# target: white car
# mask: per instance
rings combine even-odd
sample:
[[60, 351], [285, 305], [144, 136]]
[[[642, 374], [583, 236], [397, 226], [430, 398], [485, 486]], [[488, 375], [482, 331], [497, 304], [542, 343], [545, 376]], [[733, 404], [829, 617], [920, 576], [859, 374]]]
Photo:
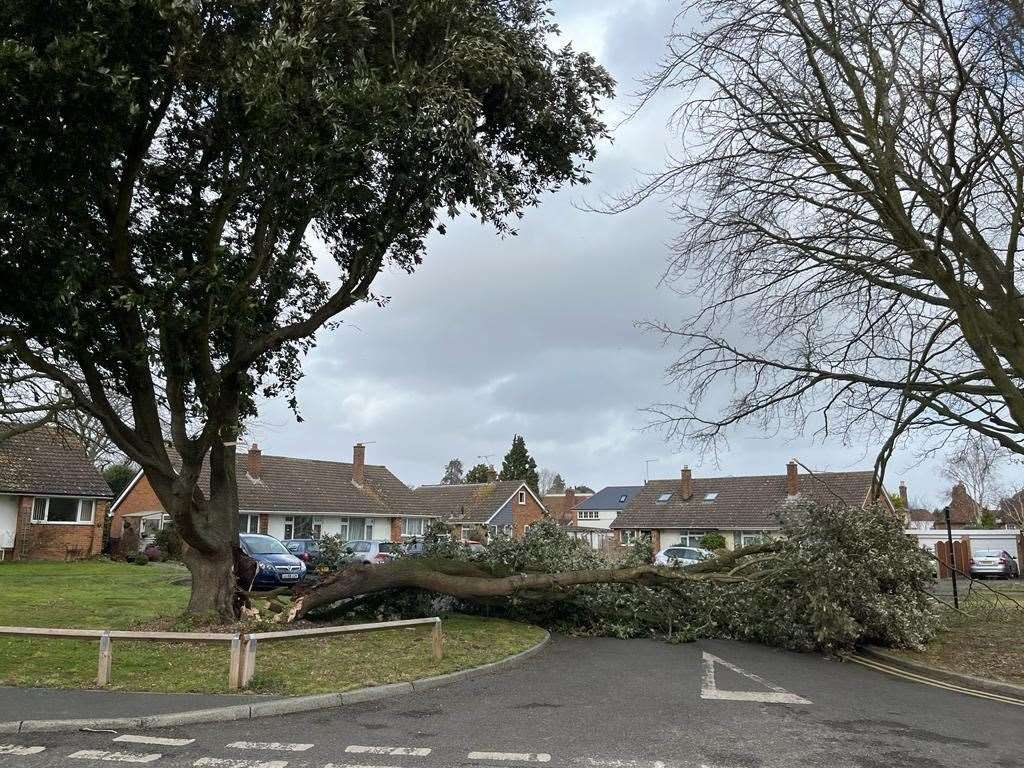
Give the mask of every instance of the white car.
[[401, 545], [386, 541], [362, 540], [347, 541], [346, 547], [350, 554], [347, 561], [365, 564], [382, 564], [392, 561], [401, 550]]
[[690, 547], [682, 545], [673, 545], [659, 551], [655, 557], [655, 564], [666, 566], [689, 566], [714, 557], [714, 553], [708, 550], [696, 547]]

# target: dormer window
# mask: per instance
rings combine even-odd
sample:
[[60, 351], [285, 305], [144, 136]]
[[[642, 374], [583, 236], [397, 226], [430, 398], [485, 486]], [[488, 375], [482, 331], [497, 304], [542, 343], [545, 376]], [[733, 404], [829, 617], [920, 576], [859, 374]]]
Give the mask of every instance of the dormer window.
[[672, 497], [672, 493], [662, 493], [657, 498], [656, 503], [660, 504], [664, 504], [668, 502]]
[[711, 492], [704, 495], [704, 501], [713, 501], [719, 496], [718, 492]]
[[518, 502], [521, 506], [526, 504], [526, 491], [520, 490], [518, 496]]

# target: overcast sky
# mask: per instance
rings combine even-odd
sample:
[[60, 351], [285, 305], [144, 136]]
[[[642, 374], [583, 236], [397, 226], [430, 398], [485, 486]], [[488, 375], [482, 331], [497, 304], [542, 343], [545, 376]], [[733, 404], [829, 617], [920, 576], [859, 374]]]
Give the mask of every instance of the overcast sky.
[[[680, 398], [665, 382], [664, 369], [672, 360], [672, 350], [634, 325], [644, 319], [678, 320], [690, 313], [692, 300], [658, 286], [676, 225], [667, 218], [665, 206], [655, 201], [625, 215], [607, 216], [581, 211], [580, 202], [623, 191], [645, 170], [657, 169], [674, 144], [665, 126], [667, 103], [656, 104], [618, 130], [593, 167], [594, 184], [548, 196], [520, 222], [520, 236], [504, 240], [469, 219], [453, 222], [447, 236], [432, 238], [424, 264], [414, 275], [384, 273], [373, 290], [392, 299], [385, 309], [365, 305], [345, 314], [341, 328], [321, 334], [318, 347], [307, 360], [299, 395], [304, 423], [297, 423], [280, 401], [264, 405], [253, 436], [267, 453], [350, 461], [353, 442], [368, 442], [367, 461], [385, 464], [409, 485], [439, 482], [445, 462], [456, 456], [468, 467], [487, 456], [498, 466], [515, 433], [522, 433], [539, 465], [561, 473], [568, 482], [593, 486], [641, 483], [648, 458], [651, 477], [675, 477], [687, 462], [697, 475], [781, 473], [792, 455], [818, 470], [870, 469], [876, 446], [846, 446], [791, 434], [764, 436], [751, 429], [734, 433], [718, 465], [648, 429], [644, 406]], [[618, 81], [618, 100], [606, 106], [613, 122], [628, 106], [639, 76], [656, 64], [679, 4], [665, 0], [556, 0], [555, 6], [565, 37], [594, 54]], [[886, 483], [891, 489], [906, 478], [912, 497], [937, 505], [947, 486], [932, 463], [921, 464], [909, 452], [894, 458]]]

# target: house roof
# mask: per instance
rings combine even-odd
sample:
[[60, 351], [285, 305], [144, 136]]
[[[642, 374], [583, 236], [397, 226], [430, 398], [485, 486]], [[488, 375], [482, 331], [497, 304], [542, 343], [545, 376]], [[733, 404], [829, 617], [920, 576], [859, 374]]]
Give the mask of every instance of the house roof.
[[[843, 503], [861, 506], [869, 494], [873, 475], [871, 471], [857, 472], [825, 472], [799, 475], [799, 493], [795, 498], [787, 495], [787, 475], [740, 476], [711, 478], [693, 477], [692, 482], [693, 493], [689, 500], [682, 500], [680, 492], [680, 480], [654, 480], [641, 487], [610, 526], [616, 529], [654, 529], [661, 528], [704, 529], [743, 529], [760, 530], [780, 527], [776, 516], [788, 501], [801, 500], [828, 504]], [[659, 502], [667, 494], [667, 500]]]
[[935, 521], [936, 517], [932, 511], [920, 508], [913, 508], [906, 510], [908, 516], [911, 521]]
[[0, 425], [0, 492], [30, 495], [58, 495], [97, 498], [112, 498], [113, 494], [100, 472], [90, 460], [79, 440], [67, 431], [49, 425], [4, 437], [8, 425]]
[[447, 522], [456, 523], [487, 523], [520, 488], [525, 488], [531, 495], [536, 496], [523, 481], [495, 481], [488, 483], [445, 485], [427, 485], [416, 488], [413, 492], [414, 501], [423, 514], [438, 517]]
[[[248, 453], [238, 453], [235, 458], [240, 511], [291, 512], [302, 514], [357, 516], [401, 516], [416, 515], [411, 489], [403, 483], [383, 465], [366, 464], [364, 474], [366, 482], [360, 487], [353, 482], [353, 463], [260, 454], [260, 476], [254, 477], [248, 474]], [[204, 462], [198, 485], [206, 492], [209, 488], [209, 464]], [[115, 509], [126, 495], [122, 495], [114, 505]]]
[[566, 523], [571, 521], [573, 517], [572, 510], [579, 506], [579, 503], [586, 499], [590, 498], [593, 494], [586, 494], [576, 493], [570, 496], [563, 493], [561, 494], [545, 494], [542, 499], [543, 504], [555, 521]]
[[629, 501], [644, 486], [608, 486], [599, 491], [582, 503], [577, 505], [576, 509], [585, 510], [622, 510]]

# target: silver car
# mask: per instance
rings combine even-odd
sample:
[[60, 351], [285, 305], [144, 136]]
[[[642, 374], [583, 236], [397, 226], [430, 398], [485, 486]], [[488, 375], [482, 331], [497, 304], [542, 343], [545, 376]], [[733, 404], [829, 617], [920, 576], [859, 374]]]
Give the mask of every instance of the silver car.
[[714, 553], [708, 550], [696, 547], [690, 547], [683, 545], [673, 545], [658, 552], [655, 557], [655, 565], [678, 566], [688, 566], [714, 557]]
[[365, 564], [382, 564], [392, 561], [401, 551], [401, 545], [386, 541], [362, 540], [354, 540], [346, 543], [346, 549], [349, 554], [348, 561]]
[[971, 575], [979, 578], [988, 576], [1006, 579], [1020, 577], [1019, 565], [1015, 557], [1005, 550], [986, 549], [975, 551], [970, 561], [970, 569]]

